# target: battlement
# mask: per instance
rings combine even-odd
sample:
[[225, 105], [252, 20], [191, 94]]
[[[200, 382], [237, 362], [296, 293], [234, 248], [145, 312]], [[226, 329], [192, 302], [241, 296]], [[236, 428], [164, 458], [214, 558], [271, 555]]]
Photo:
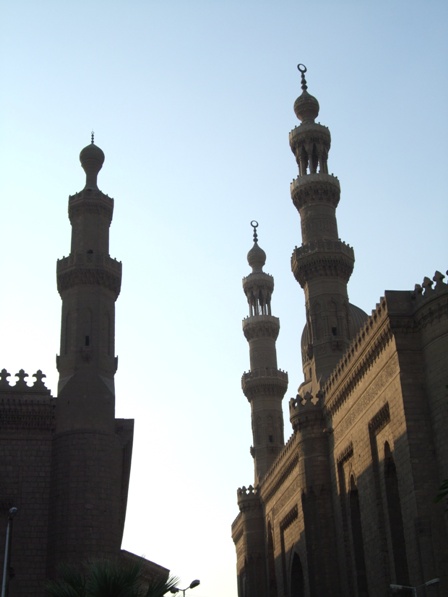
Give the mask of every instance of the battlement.
[[[412, 299], [415, 300], [418, 305], [448, 291], [448, 284], [444, 282], [445, 275], [438, 271], [437, 270], [432, 278], [424, 277], [422, 284], [416, 284], [412, 293]], [[448, 271], [446, 273], [448, 276]]]
[[30, 376], [22, 369], [16, 374], [17, 380], [16, 385], [10, 385], [8, 379], [11, 375], [4, 368], [0, 372], [0, 426], [5, 429], [16, 432], [29, 429], [52, 431], [55, 425], [55, 405], [56, 401], [51, 395], [50, 391], [43, 382], [44, 375], [40, 369], [32, 376], [36, 380], [31, 387], [25, 381]]
[[297, 394], [296, 398], [290, 398], [289, 405], [290, 421], [293, 428], [294, 432], [308, 428], [313, 428], [317, 425], [319, 429], [324, 431], [322, 424], [322, 407], [324, 403], [324, 392], [320, 390], [314, 395], [307, 391], [303, 396]]
[[[31, 376], [22, 369], [18, 373], [14, 374], [18, 381], [14, 385], [10, 385], [8, 379], [12, 375], [5, 369], [0, 370], [0, 394], [10, 393], [19, 394], [26, 394], [33, 395], [31, 394], [48, 395], [52, 394], [46, 386], [43, 380], [46, 376], [41, 370], [39, 370]], [[34, 376], [35, 380], [32, 386], [27, 384], [26, 379], [29, 379]]]
[[295, 398], [291, 398], [289, 401], [289, 408], [290, 416], [293, 416], [306, 407], [313, 407], [322, 405], [324, 395], [323, 391], [320, 390], [314, 395], [309, 392], [307, 392], [302, 396], [298, 393]]
[[240, 512], [246, 512], [244, 511], [259, 509], [260, 507], [260, 498], [258, 488], [251, 485], [247, 487], [238, 488], [237, 493], [237, 499]]

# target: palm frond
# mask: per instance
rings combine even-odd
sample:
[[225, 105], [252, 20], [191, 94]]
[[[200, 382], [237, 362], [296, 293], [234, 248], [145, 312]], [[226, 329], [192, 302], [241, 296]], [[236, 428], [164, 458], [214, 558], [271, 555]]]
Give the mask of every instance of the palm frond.
[[144, 597], [163, 597], [170, 589], [174, 587], [178, 584], [179, 580], [177, 577], [170, 576], [167, 580], [162, 580], [160, 579], [151, 581], [145, 594], [144, 592]]

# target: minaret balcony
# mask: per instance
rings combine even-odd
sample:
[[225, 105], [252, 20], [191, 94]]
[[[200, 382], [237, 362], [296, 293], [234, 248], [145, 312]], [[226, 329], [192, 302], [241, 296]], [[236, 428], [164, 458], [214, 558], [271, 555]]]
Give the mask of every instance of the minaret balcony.
[[279, 333], [280, 325], [279, 318], [271, 315], [255, 315], [245, 318], [242, 323], [243, 332], [247, 340], [249, 341], [254, 338], [271, 338], [275, 340], [277, 339]]
[[289, 143], [292, 151], [295, 155], [298, 149], [306, 145], [322, 145], [327, 148], [327, 152], [330, 148], [331, 142], [331, 136], [329, 128], [318, 123], [303, 123], [295, 127], [289, 134]]
[[122, 264], [108, 255], [88, 253], [74, 253], [57, 261], [57, 283], [59, 294], [73, 287], [80, 285], [99, 285], [113, 292], [116, 298], [120, 292], [122, 272]]
[[71, 222], [74, 218], [86, 214], [91, 214], [104, 216], [111, 223], [114, 206], [114, 201], [112, 198], [98, 190], [88, 188], [69, 197], [69, 217]]
[[333, 175], [320, 172], [318, 173], [312, 173], [300, 176], [293, 180], [290, 185], [291, 196], [295, 206], [299, 211], [304, 205], [322, 202], [329, 203], [336, 209], [340, 198], [340, 184], [338, 178]]
[[313, 278], [321, 276], [332, 276], [340, 278], [346, 282], [348, 282], [354, 267], [354, 252], [352, 247], [342, 241], [322, 240], [317, 240], [300, 247], [296, 247], [292, 255], [291, 262], [292, 270], [295, 277], [302, 287]]
[[241, 381], [243, 393], [249, 400], [258, 395], [263, 395], [276, 396], [283, 398], [288, 386], [288, 374], [284, 371], [274, 368], [261, 368], [250, 371], [243, 374]]

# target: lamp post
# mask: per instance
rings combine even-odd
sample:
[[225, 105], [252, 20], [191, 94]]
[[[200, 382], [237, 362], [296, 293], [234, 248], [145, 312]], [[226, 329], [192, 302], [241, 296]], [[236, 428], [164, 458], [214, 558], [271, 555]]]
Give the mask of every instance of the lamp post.
[[408, 586], [404, 585], [392, 584], [390, 585], [390, 589], [394, 592], [404, 589], [408, 589], [412, 590], [413, 594], [414, 597], [418, 597], [418, 589], [423, 587], [427, 587], [436, 584], [440, 582], [440, 578], [434, 578], [420, 585], [413, 587], [415, 586]]
[[188, 589], [192, 589], [196, 587], [200, 584], [200, 580], [196, 579], [191, 582], [189, 586], [184, 589], [181, 589], [177, 587], [170, 588], [170, 592], [174, 594], [179, 592], [183, 592], [183, 597], [185, 597], [185, 593]]
[[8, 514], [8, 519], [6, 531], [6, 536], [4, 557], [3, 566], [3, 574], [1, 592], [1, 597], [6, 597], [7, 591], [7, 587], [9, 579], [9, 567], [11, 546], [12, 532], [13, 520], [18, 511], [17, 507], [10, 507]]

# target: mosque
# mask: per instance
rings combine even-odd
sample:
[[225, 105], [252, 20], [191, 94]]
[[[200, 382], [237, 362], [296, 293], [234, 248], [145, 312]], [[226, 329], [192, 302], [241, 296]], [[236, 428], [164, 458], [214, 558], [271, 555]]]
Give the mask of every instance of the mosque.
[[386, 291], [370, 316], [349, 302], [347, 287], [354, 265], [354, 249], [339, 238], [336, 211], [341, 196], [338, 179], [327, 171], [331, 140], [329, 128], [316, 123], [320, 103], [307, 91], [306, 68], [301, 64], [302, 93], [295, 102], [294, 111], [301, 124], [293, 129], [288, 138], [300, 172], [291, 185], [292, 202], [300, 214], [302, 243], [292, 254], [291, 270], [305, 294], [306, 324], [301, 337], [303, 379], [295, 397], [288, 400], [292, 433], [285, 443], [282, 401], [288, 386], [288, 374], [278, 368], [276, 350], [279, 320], [272, 312], [273, 277], [262, 270], [267, 256], [258, 244], [257, 223], [253, 221], [254, 243], [246, 258], [252, 270], [242, 281], [250, 313], [243, 321], [243, 332], [250, 348], [250, 370], [242, 375], [242, 390], [250, 405], [253, 441], [250, 451], [254, 464], [254, 481], [236, 491], [239, 513], [232, 525], [232, 537], [236, 548], [239, 597], [382, 597], [393, 594], [439, 596], [448, 595], [448, 514], [441, 503], [434, 503], [440, 486], [448, 476], [448, 286], [439, 270], [409, 291]]
[[[434, 499], [443, 480], [448, 479], [448, 287], [440, 271], [408, 291], [386, 291], [370, 316], [348, 301], [347, 285], [354, 266], [354, 250], [338, 237], [336, 210], [341, 195], [338, 179], [328, 173], [330, 130], [316, 121], [320, 104], [308, 91], [302, 65], [302, 93], [293, 106], [300, 123], [290, 134], [290, 144], [300, 171], [291, 186], [292, 200], [301, 217], [302, 244], [292, 252], [292, 272], [305, 293], [307, 323], [301, 337], [303, 381], [289, 405], [292, 433], [285, 443], [282, 402], [288, 386], [288, 375], [277, 366], [276, 343], [280, 325], [270, 306], [275, 280], [262, 270], [267, 256], [258, 244], [257, 225], [254, 221], [254, 244], [247, 256], [252, 271], [242, 280], [250, 311], [242, 326], [250, 350], [250, 370], [242, 376], [242, 389], [251, 406], [253, 441], [254, 480], [237, 491], [239, 513], [231, 528], [236, 549], [239, 597], [382, 597], [393, 592], [441, 597], [448, 594], [448, 551], [447, 512]], [[3, 368], [0, 373], [0, 512], [7, 523], [7, 541], [0, 543], [0, 559], [4, 562], [2, 594], [12, 597], [44, 597], [44, 584], [62, 562], [106, 558], [140, 562], [147, 577], [167, 578], [168, 569], [121, 550], [132, 454], [133, 421], [115, 418], [115, 303], [120, 291], [122, 264], [109, 256], [109, 236], [114, 200], [98, 189], [97, 178], [105, 157], [93, 140], [79, 155], [87, 178], [84, 189], [69, 198], [68, 211], [72, 229], [71, 253], [57, 262], [57, 287], [62, 300], [61, 339], [57, 364], [59, 379], [57, 398], [52, 397], [41, 370], [30, 376], [22, 370], [13, 376]]]

